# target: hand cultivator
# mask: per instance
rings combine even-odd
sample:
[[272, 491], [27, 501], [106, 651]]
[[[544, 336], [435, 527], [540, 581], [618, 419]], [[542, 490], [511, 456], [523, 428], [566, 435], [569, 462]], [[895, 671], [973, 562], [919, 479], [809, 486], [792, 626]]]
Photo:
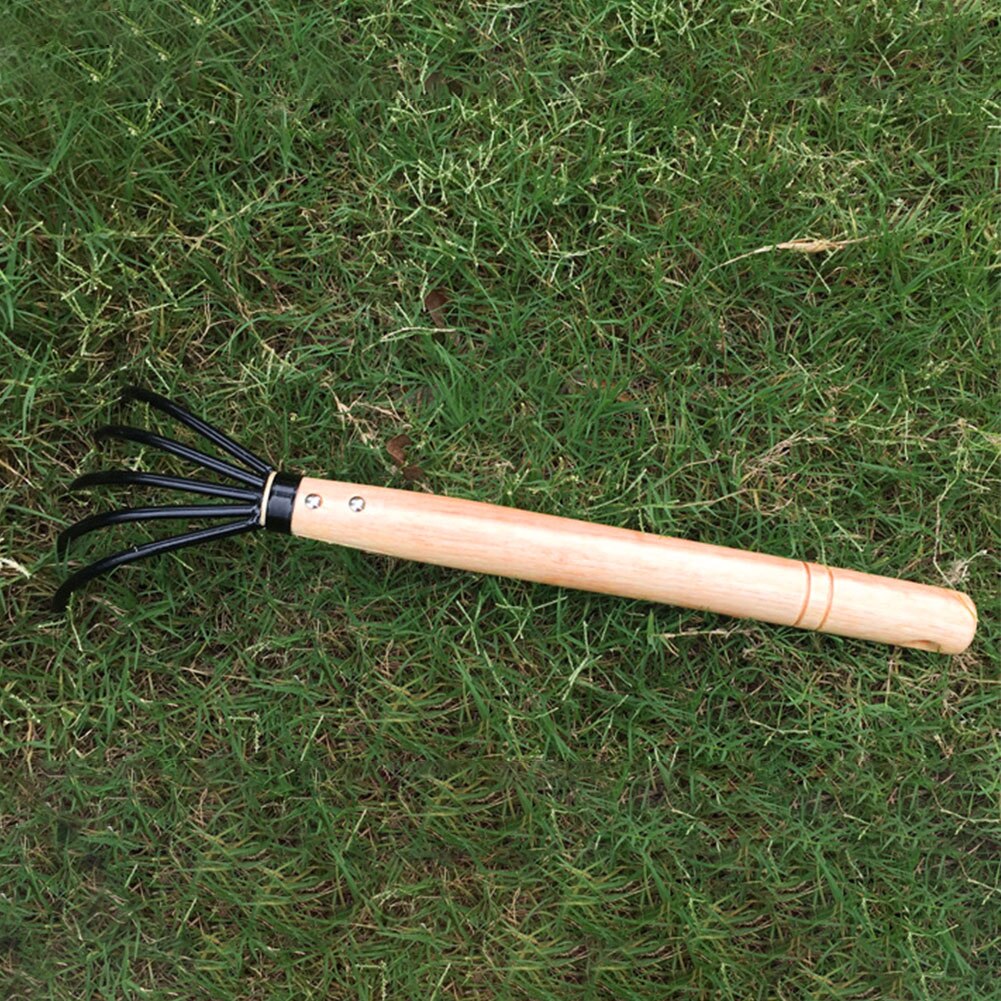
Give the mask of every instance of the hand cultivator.
[[144, 402], [172, 418], [230, 458], [224, 459], [139, 428], [115, 425], [99, 430], [98, 439], [116, 439], [163, 450], [219, 477], [212, 481], [129, 470], [101, 471], [78, 477], [69, 489], [105, 486], [153, 487], [219, 499], [219, 503], [128, 508], [88, 517], [60, 534], [57, 547], [61, 557], [71, 541], [97, 529], [122, 523], [210, 518], [212, 525], [132, 547], [79, 569], [64, 582], [53, 598], [54, 608], [64, 610], [71, 594], [95, 577], [132, 562], [172, 550], [259, 529], [281, 532], [426, 563], [708, 611], [823, 632], [946, 653], [962, 652], [973, 638], [977, 622], [976, 608], [966, 595], [947, 589], [789, 559], [465, 500], [309, 477], [279, 471], [179, 405], [145, 389], [128, 388], [124, 399]]

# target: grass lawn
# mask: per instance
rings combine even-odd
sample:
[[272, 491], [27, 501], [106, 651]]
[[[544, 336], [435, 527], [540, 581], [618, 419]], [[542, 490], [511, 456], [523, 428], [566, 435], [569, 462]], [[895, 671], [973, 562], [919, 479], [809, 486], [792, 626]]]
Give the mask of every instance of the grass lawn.
[[[921, 999], [997, 997], [1001, 927], [1001, 723], [999, 599], [998, 103], [1001, 22], [992, 3], [574, 0], [553, 3], [303, 2], [7, 0], [0, 43], [0, 662], [0, 995], [5, 999]], [[44, 603], [65, 573], [52, 551], [60, 527], [124, 498], [113, 491], [69, 499], [62, 490], [77, 473], [132, 462], [137, 447], [94, 448], [92, 431], [124, 416], [115, 399], [128, 381], [174, 396], [276, 463], [313, 474], [466, 497], [958, 587], [980, 605], [981, 632], [968, 652], [954, 658], [435, 568], [262, 533], [140, 563], [90, 585], [59, 618]], [[88, 538], [83, 559], [168, 531], [119, 528]]]

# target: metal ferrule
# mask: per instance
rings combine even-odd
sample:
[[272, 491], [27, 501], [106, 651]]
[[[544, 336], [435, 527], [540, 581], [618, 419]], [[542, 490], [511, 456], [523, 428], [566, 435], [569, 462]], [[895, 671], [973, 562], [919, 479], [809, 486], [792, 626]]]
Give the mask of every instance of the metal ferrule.
[[274, 476], [266, 501], [264, 524], [266, 530], [289, 534], [291, 533], [291, 522], [295, 499], [302, 475], [280, 472]]

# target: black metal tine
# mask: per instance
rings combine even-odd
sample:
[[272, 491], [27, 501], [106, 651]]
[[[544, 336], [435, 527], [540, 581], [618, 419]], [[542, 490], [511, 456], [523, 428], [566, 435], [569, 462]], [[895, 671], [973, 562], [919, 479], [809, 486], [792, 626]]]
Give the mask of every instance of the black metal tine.
[[261, 491], [234, 486], [140, 471], [120, 470], [103, 470], [82, 475], [74, 480], [67, 489], [72, 491], [105, 485], [117, 486], [132, 485], [157, 487], [184, 491], [200, 495], [220, 497], [232, 500], [259, 501], [261, 497]]
[[84, 567], [70, 576], [58, 589], [52, 599], [53, 611], [63, 611], [66, 607], [71, 594], [89, 581], [118, 567], [147, 557], [201, 543], [250, 531], [259, 527], [258, 519], [227, 523], [144, 544], [106, 557]]
[[220, 474], [250, 485], [263, 489], [265, 478], [260, 475], [246, 471], [229, 463], [172, 440], [142, 429], [117, 425], [110, 425], [96, 431], [95, 439], [99, 441], [109, 438], [131, 441], [157, 448], [185, 459]]
[[272, 468], [269, 464], [233, 440], [225, 434], [178, 404], [156, 393], [138, 386], [127, 386], [123, 392], [123, 400], [141, 400], [177, 420], [265, 478]]
[[260, 515], [259, 505], [212, 505], [160, 506], [141, 508], [129, 508], [100, 513], [85, 518], [63, 531], [56, 540], [57, 557], [64, 558], [70, 542], [84, 535], [107, 526], [126, 523], [169, 519], [176, 520], [195, 518], [251, 517]]

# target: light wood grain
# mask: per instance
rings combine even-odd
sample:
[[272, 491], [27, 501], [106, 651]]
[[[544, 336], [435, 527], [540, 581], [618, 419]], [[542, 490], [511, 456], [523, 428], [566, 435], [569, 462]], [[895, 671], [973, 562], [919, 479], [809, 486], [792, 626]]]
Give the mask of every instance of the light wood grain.
[[[683, 540], [465, 500], [307, 477], [302, 480], [295, 501], [291, 529], [295, 535], [387, 555], [454, 568], [663, 603], [863, 639], [946, 653], [961, 653], [973, 639], [977, 623], [976, 608], [968, 596], [952, 590], [779, 557]], [[363, 510], [351, 510], [350, 499], [363, 498]], [[309, 494], [321, 498], [319, 507], [306, 506]]]

